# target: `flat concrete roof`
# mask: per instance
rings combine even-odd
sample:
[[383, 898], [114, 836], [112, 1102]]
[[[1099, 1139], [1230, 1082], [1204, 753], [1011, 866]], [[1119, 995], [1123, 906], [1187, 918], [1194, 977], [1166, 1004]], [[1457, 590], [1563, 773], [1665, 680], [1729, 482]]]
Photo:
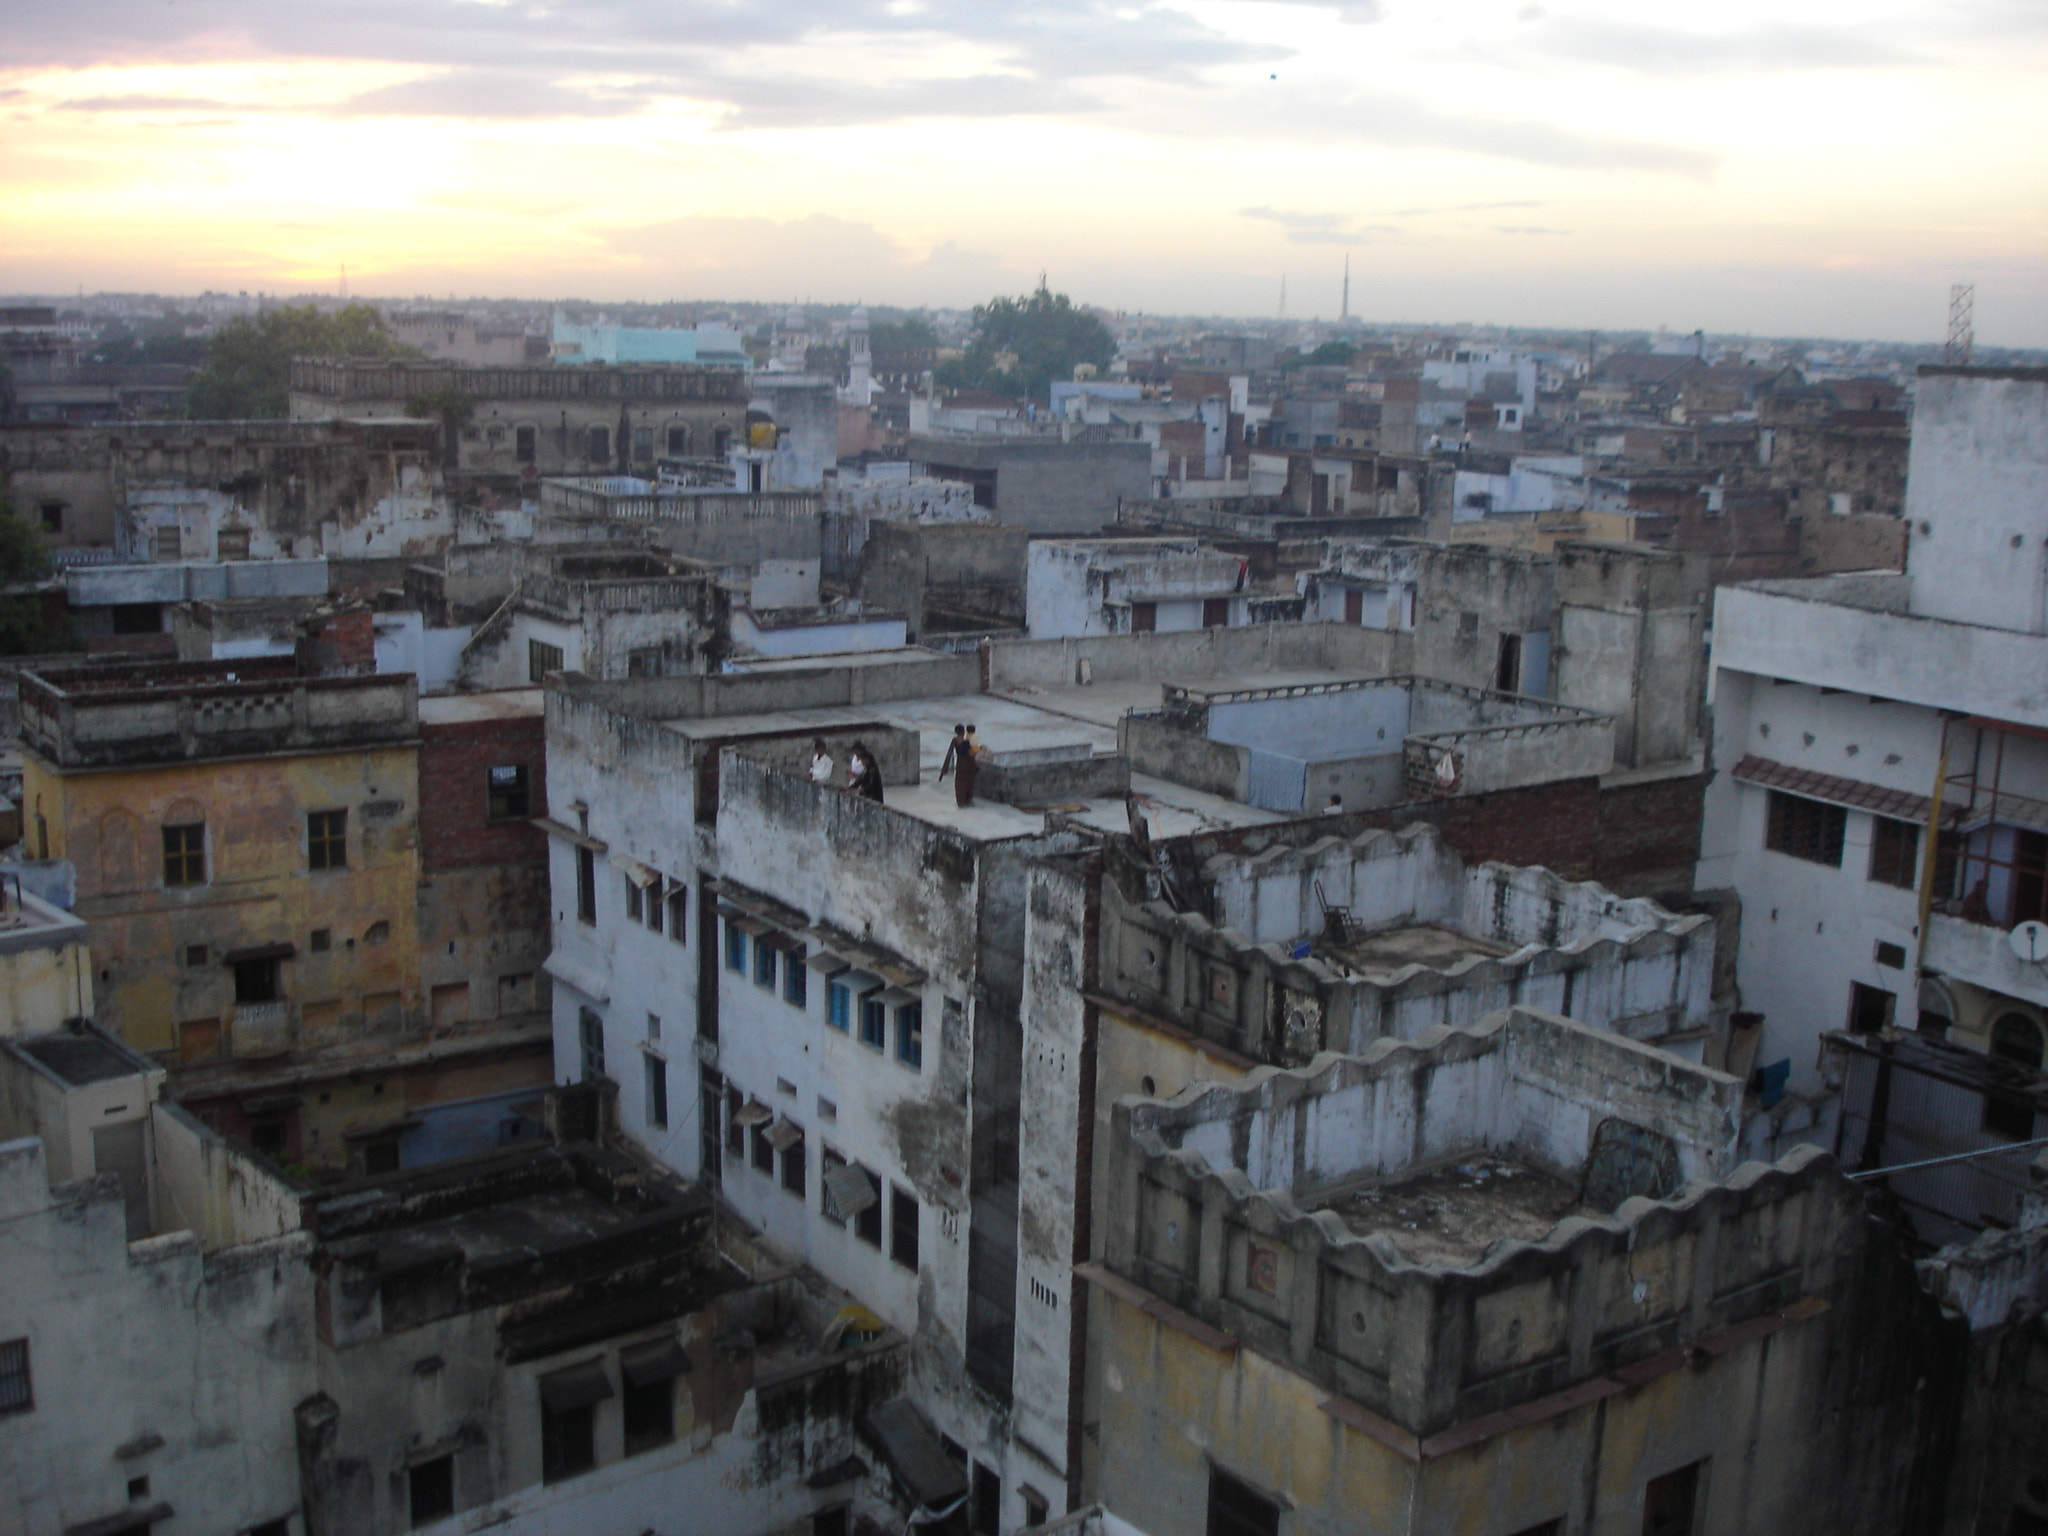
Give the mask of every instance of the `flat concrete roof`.
[[1506, 946], [1476, 938], [1447, 926], [1422, 923], [1370, 933], [1340, 949], [1319, 950], [1319, 958], [1336, 962], [1371, 979], [1383, 979], [1412, 964], [1436, 970], [1447, 970], [1468, 957], [1497, 958], [1513, 952]]
[[[996, 753], [1085, 744], [1097, 756], [1116, 752], [1115, 715], [1107, 724], [1059, 713], [1010, 696], [971, 694], [793, 711], [666, 720], [664, 727], [694, 740], [806, 732], [880, 723], [919, 733], [919, 784], [886, 787], [884, 803], [891, 808], [983, 842], [1038, 834], [1045, 826], [1044, 808], [1028, 810], [982, 799], [967, 807], [956, 806], [952, 782], [937, 777], [956, 723], [974, 724], [982, 751]], [[1142, 799], [1153, 837], [1166, 837], [1286, 820], [1286, 816], [1160, 779], [1134, 773], [1131, 788]], [[1121, 796], [1063, 802], [1062, 811], [1104, 832], [1128, 832], [1128, 817]]]
[[1320, 1201], [1303, 1203], [1310, 1209], [1329, 1209], [1356, 1233], [1386, 1237], [1410, 1263], [1427, 1267], [1459, 1267], [1478, 1259], [1496, 1241], [1540, 1242], [1563, 1218], [1581, 1212], [1577, 1187], [1517, 1160], [1481, 1151], [1459, 1160], [1364, 1187], [1350, 1187]]

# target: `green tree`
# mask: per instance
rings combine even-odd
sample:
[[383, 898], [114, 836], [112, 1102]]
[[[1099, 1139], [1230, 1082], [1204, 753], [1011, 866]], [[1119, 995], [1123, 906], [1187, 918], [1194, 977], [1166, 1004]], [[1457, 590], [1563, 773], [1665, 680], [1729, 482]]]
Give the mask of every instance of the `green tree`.
[[1047, 394], [1052, 381], [1070, 379], [1079, 364], [1106, 368], [1115, 354], [1115, 339], [1106, 325], [1090, 311], [1076, 307], [1065, 294], [1053, 295], [1043, 284], [1034, 294], [1019, 298], [999, 297], [973, 310], [973, 337], [963, 356], [940, 366], [934, 377], [946, 387], [986, 389], [1035, 399]]
[[221, 420], [286, 417], [291, 360], [300, 356], [413, 356], [418, 352], [389, 336], [377, 311], [368, 304], [353, 304], [326, 315], [310, 304], [275, 308], [227, 324], [212, 338], [205, 365], [187, 388], [185, 406], [188, 418]]
[[940, 342], [939, 335], [929, 320], [921, 314], [910, 314], [900, 321], [883, 321], [870, 326], [870, 352], [877, 357], [936, 351]]
[[53, 564], [40, 533], [16, 515], [5, 501], [0, 499], [0, 655], [30, 655], [77, 648], [67, 626], [49, 627], [43, 623], [43, 597], [37, 586], [52, 572]]

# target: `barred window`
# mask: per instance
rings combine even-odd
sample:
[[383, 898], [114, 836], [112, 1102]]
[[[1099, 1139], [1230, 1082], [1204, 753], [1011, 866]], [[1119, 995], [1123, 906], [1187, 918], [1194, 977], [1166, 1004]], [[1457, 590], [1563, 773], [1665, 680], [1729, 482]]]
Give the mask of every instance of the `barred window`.
[[29, 1342], [25, 1337], [0, 1343], [0, 1414], [32, 1410], [34, 1405], [29, 1360]]
[[347, 810], [311, 811], [307, 817], [308, 868], [315, 871], [347, 868], [346, 839]]
[[168, 887], [194, 886], [206, 883], [205, 823], [197, 823], [163, 826], [162, 831], [163, 859], [163, 884]]
[[1773, 790], [1769, 797], [1766, 848], [1805, 860], [1835, 867], [1841, 866], [1847, 815], [1845, 808]]
[[1918, 860], [1919, 828], [1914, 823], [1875, 815], [1872, 820], [1872, 841], [1868, 877], [1871, 881], [1909, 889], [1914, 887]]

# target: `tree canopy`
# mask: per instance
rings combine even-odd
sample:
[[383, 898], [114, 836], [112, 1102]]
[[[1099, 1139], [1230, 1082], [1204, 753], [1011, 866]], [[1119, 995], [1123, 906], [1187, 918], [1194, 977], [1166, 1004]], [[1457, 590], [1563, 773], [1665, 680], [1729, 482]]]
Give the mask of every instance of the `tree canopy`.
[[75, 644], [67, 629], [49, 629], [43, 624], [44, 604], [34, 585], [48, 576], [53, 566], [42, 536], [31, 524], [16, 515], [5, 501], [0, 499], [0, 655], [29, 655], [74, 648]]
[[291, 359], [298, 356], [407, 356], [416, 351], [391, 338], [374, 306], [356, 303], [327, 314], [310, 305], [277, 307], [227, 324], [212, 339], [204, 366], [186, 389], [185, 414], [196, 419], [258, 419], [286, 417]]
[[1066, 294], [1053, 295], [1043, 284], [1035, 293], [1019, 298], [999, 297], [973, 310], [973, 337], [963, 356], [942, 365], [935, 373], [937, 383], [951, 388], [978, 388], [1031, 398], [1045, 397], [1052, 382], [1071, 378], [1078, 364], [1106, 368], [1115, 355], [1115, 340], [1107, 326], [1091, 312], [1075, 306]]

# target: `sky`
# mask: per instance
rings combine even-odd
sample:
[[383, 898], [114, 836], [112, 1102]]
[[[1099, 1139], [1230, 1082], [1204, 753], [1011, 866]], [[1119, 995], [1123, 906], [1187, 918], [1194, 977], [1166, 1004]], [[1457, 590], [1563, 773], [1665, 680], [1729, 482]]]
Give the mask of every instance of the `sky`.
[[352, 294], [850, 302], [951, 307], [1048, 283], [1080, 301], [1131, 312], [1336, 318], [1348, 257], [1351, 313], [1364, 318], [1941, 341], [1952, 282], [1974, 281], [1976, 334], [1987, 345], [2048, 347], [2048, 0], [1723, 0], [1711, 7], [1650, 0], [149, 0], [21, 0], [0, 37], [0, 291], [337, 292], [344, 264]]

